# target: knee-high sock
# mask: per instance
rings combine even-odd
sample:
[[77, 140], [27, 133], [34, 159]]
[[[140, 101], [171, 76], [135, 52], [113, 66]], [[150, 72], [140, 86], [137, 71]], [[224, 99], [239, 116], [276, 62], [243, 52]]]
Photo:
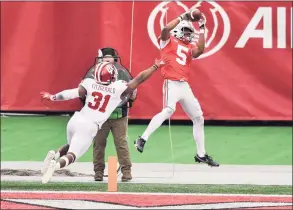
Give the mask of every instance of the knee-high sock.
[[58, 149], [55, 153], [55, 159], [56, 161], [61, 157], [65, 155], [67, 154], [65, 153], [67, 153], [69, 148], [69, 144], [65, 144], [67, 145], [64, 145]]
[[202, 117], [197, 117], [197, 118], [193, 120], [193, 133], [194, 139], [196, 143], [197, 150], [197, 154], [201, 157], [203, 157], [206, 153], [205, 148], [205, 144], [204, 127], [204, 118]]
[[59, 161], [58, 161], [56, 165], [56, 169], [64, 168], [65, 167], [71, 164], [75, 161], [76, 157], [73, 153], [67, 153], [67, 154], [61, 157]]

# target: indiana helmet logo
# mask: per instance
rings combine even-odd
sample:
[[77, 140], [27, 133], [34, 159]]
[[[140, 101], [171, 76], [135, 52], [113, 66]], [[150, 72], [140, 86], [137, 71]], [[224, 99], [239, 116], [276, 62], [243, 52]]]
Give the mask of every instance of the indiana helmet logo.
[[108, 65], [107, 64], [106, 69], [111, 75], [113, 75], [115, 71], [115, 67], [112, 65]]

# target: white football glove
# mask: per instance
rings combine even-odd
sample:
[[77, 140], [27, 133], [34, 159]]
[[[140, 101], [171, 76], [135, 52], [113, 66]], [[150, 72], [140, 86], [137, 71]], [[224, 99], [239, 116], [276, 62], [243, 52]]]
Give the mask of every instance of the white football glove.
[[178, 17], [180, 20], [180, 21], [185, 20], [190, 21], [190, 11], [188, 11], [182, 14]]
[[206, 18], [204, 14], [202, 12], [202, 15], [200, 16], [202, 16], [200, 20], [198, 21], [199, 27], [200, 29], [204, 29], [205, 27], [206, 22]]

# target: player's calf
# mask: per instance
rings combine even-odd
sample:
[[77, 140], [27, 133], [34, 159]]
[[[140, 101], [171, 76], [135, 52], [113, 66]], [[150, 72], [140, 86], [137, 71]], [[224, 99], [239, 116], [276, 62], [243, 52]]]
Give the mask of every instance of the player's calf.
[[76, 159], [76, 155], [74, 153], [70, 152], [68, 152], [68, 153], [60, 158], [59, 162], [57, 162], [56, 166], [56, 170], [57, 169], [63, 168], [73, 163]]
[[67, 154], [67, 153], [69, 149], [69, 144], [65, 144], [67, 145], [64, 145], [57, 150], [55, 154], [55, 160], [56, 160], [61, 157]]

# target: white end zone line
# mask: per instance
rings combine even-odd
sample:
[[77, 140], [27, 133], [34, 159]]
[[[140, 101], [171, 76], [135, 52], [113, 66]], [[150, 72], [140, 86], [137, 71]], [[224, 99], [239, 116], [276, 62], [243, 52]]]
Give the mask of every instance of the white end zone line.
[[228, 196], [255, 197], [292, 197], [292, 195], [281, 195], [265, 194], [267, 195], [261, 194], [228, 194], [208, 193], [158, 193], [140, 192], [142, 193], [134, 192], [109, 192], [89, 191], [41, 191], [33, 191], [35, 190], [30, 191], [8, 190], [1, 190], [1, 193], [16, 193], [14, 194], [21, 193], [32, 193], [30, 194], [37, 193], [45, 193], [54, 194], [58, 193], [69, 194], [120, 194], [143, 195], [169, 195], [184, 196], [188, 195], [199, 196]]

